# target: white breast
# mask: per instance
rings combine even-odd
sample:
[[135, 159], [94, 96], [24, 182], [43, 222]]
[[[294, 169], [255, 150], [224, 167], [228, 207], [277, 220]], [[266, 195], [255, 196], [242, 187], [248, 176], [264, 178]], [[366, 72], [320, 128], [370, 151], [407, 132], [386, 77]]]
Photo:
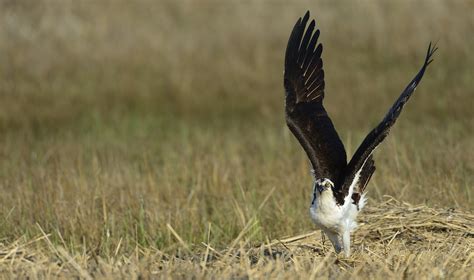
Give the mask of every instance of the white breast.
[[356, 226], [355, 220], [358, 213], [357, 207], [351, 203], [346, 203], [341, 206], [337, 205], [333, 196], [332, 190], [328, 189], [317, 196], [310, 208], [310, 214], [313, 221], [318, 227], [326, 231], [341, 232], [347, 230], [352, 231]]

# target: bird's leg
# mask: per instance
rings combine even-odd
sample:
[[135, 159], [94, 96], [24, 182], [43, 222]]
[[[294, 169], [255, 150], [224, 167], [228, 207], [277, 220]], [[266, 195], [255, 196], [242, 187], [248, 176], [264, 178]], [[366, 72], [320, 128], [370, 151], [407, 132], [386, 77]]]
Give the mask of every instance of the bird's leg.
[[350, 230], [345, 230], [342, 237], [343, 245], [343, 246], [345, 257], [350, 257], [351, 252], [350, 245]]
[[341, 252], [342, 248], [339, 234], [332, 232], [326, 232], [326, 233], [332, 244], [336, 252], [337, 253]]

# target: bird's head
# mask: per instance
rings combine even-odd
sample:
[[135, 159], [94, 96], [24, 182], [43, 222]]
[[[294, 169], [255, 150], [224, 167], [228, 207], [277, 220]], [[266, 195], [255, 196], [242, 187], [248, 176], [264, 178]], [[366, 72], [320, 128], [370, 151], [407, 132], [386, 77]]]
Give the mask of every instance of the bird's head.
[[330, 179], [324, 178], [320, 179], [318, 179], [315, 181], [314, 190], [315, 192], [316, 190], [320, 193], [321, 193], [328, 190], [332, 190], [333, 186], [334, 188], [334, 184]]

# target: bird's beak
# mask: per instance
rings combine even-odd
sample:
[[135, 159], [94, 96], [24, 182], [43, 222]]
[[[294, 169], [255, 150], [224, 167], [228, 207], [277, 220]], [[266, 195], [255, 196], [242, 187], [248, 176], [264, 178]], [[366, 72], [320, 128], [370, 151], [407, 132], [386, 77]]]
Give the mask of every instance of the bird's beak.
[[318, 192], [321, 193], [322, 193], [323, 189], [324, 191], [324, 186], [318, 184], [317, 187]]

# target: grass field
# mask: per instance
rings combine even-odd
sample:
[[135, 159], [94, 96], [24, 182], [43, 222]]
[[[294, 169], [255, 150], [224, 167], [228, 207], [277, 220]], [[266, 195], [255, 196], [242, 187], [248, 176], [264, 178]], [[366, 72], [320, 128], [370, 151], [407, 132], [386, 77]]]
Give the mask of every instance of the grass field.
[[[0, 274], [2, 278], [20, 277], [143, 278], [296, 278], [388, 278], [435, 279], [439, 278], [470, 279], [474, 276], [474, 189], [474, 38], [474, 1], [291, 1], [218, 1], [214, 0], [148, 1], [70, 1], [46, 0], [38, 1], [0, 1]], [[354, 255], [348, 259], [336, 256], [311, 223], [308, 213], [312, 181], [306, 156], [285, 125], [283, 109], [283, 57], [287, 39], [296, 19], [309, 9], [320, 27], [326, 76], [326, 106], [350, 155], [420, 68], [429, 42], [437, 40], [439, 48], [434, 61], [387, 140], [375, 153], [377, 170], [369, 186], [369, 206], [360, 216], [361, 228], [354, 233]]]

